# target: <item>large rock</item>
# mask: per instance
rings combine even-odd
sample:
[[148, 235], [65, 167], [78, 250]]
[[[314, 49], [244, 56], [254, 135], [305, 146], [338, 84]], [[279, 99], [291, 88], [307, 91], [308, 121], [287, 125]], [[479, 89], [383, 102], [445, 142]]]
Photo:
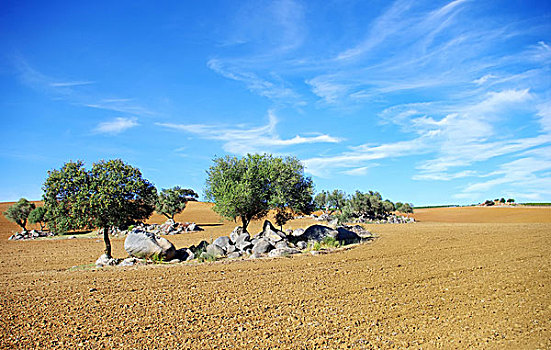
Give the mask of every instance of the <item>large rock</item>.
[[306, 229], [302, 235], [298, 236], [298, 240], [309, 241], [314, 241], [321, 242], [324, 238], [329, 236], [334, 238], [338, 235], [338, 231], [332, 228], [326, 226], [320, 225], [312, 225]]
[[261, 233], [258, 234], [258, 237], [262, 237], [267, 239], [273, 244], [274, 244], [286, 238], [286, 234], [284, 232], [277, 230], [270, 221], [266, 220], [263, 225], [263, 229]]
[[238, 240], [235, 246], [239, 251], [243, 251], [243, 252], [253, 247], [253, 244], [250, 242], [246, 240]]
[[214, 243], [207, 246], [206, 250], [206, 254], [216, 257], [221, 257], [225, 255], [225, 252], [223, 248]]
[[133, 257], [142, 258], [161, 258], [164, 260], [171, 260], [175, 258], [177, 253], [173, 244], [165, 238], [157, 236], [152, 233], [138, 230], [134, 230], [128, 234], [125, 240], [124, 247], [128, 254]]
[[286, 247], [288, 248], [278, 248], [271, 250], [268, 254], [269, 257], [282, 257], [300, 253], [301, 252], [297, 249]]
[[[244, 228], [240, 226], [236, 226], [232, 232], [231, 232], [229, 237], [230, 239], [234, 244], [237, 243], [237, 240], [239, 236], [240, 236], [247, 232], [242, 229]], [[247, 235], [248, 237], [248, 232]]]
[[97, 267], [114, 266], [118, 264], [119, 263], [119, 259], [111, 258], [106, 255], [106, 254], [102, 254], [97, 260], [95, 264]]
[[230, 238], [226, 236], [220, 236], [222, 237], [218, 237], [213, 243], [221, 248], [225, 251], [227, 251], [228, 248], [231, 244]]
[[274, 249], [273, 245], [269, 242], [269, 240], [264, 238], [260, 238], [253, 247], [252, 250], [253, 254], [263, 254], [268, 252], [273, 249]]
[[335, 237], [336, 240], [345, 244], [357, 243], [361, 241], [361, 237], [355, 232], [348, 229], [344, 227], [338, 227], [337, 229], [338, 233]]

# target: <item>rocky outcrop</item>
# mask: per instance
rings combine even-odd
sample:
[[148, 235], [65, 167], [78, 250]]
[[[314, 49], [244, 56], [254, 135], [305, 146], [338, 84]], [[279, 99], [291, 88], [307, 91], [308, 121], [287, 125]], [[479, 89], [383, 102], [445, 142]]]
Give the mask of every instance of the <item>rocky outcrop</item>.
[[171, 260], [176, 257], [176, 250], [173, 244], [165, 238], [156, 235], [151, 232], [144, 231], [137, 229], [135, 229], [128, 234], [125, 240], [124, 247], [126, 251], [131, 257], [142, 258], [151, 258], [156, 259]]
[[33, 230], [27, 231], [23, 230], [25, 231], [18, 232], [12, 235], [7, 239], [10, 240], [30, 240], [45, 237], [50, 237], [58, 235], [56, 233], [37, 230]]

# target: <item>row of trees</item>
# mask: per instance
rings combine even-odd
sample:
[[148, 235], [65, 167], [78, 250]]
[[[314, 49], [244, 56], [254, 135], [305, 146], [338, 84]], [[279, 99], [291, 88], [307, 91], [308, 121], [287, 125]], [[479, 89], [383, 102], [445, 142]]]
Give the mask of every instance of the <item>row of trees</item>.
[[[51, 230], [62, 233], [72, 230], [95, 228], [103, 229], [106, 256], [111, 257], [110, 228], [125, 228], [132, 224], [145, 220], [156, 210], [171, 219], [185, 208], [188, 201], [198, 198], [194, 190], [177, 187], [165, 189], [158, 193], [154, 185], [142, 177], [141, 171], [117, 159], [95, 163], [88, 171], [81, 161], [66, 163], [61, 169], [49, 171], [43, 187], [44, 207], [37, 208], [23, 198], [4, 214], [25, 229], [26, 221], [47, 223]], [[214, 159], [214, 163], [208, 170], [205, 190], [206, 198], [215, 203], [213, 210], [226, 218], [240, 219], [245, 231], [252, 220], [264, 217], [271, 210], [276, 210], [276, 223], [281, 226], [298, 213], [308, 214], [317, 206], [328, 213], [339, 212], [340, 218], [365, 217], [375, 218], [384, 216], [395, 209], [405, 212], [412, 212], [410, 204], [393, 203], [383, 199], [378, 192], [363, 193], [358, 191], [350, 197], [342, 191], [322, 192], [313, 199], [313, 183], [311, 178], [304, 175], [304, 166], [294, 157], [274, 157], [270, 155], [250, 154], [242, 158], [228, 156]]]
[[156, 210], [172, 220], [176, 214], [184, 210], [188, 201], [195, 200], [199, 196], [193, 190], [177, 187], [162, 190], [158, 195], [155, 187], [147, 180], [143, 178], [140, 170], [124, 163], [121, 159], [96, 162], [90, 170], [86, 170], [82, 161], [66, 163], [61, 169], [49, 171], [43, 187], [44, 207], [37, 207], [23, 198], [8, 208], [4, 215], [26, 230], [27, 219], [30, 223], [40, 223], [42, 230], [48, 223], [49, 229], [62, 233], [72, 230], [99, 228], [103, 229], [106, 255], [111, 256], [111, 246], [108, 233], [112, 227], [123, 228], [146, 219]]
[[332, 191], [321, 191], [315, 198], [315, 204], [316, 208], [322, 210], [327, 214], [338, 213], [340, 221], [346, 221], [352, 218], [358, 218], [360, 217], [372, 219], [378, 219], [387, 217], [392, 212], [397, 211], [405, 213], [412, 213], [413, 209], [411, 204], [398, 202], [396, 204], [387, 199], [384, 201], [379, 192], [370, 191], [366, 193], [357, 190], [353, 195], [349, 196], [344, 192], [340, 190], [334, 190]]

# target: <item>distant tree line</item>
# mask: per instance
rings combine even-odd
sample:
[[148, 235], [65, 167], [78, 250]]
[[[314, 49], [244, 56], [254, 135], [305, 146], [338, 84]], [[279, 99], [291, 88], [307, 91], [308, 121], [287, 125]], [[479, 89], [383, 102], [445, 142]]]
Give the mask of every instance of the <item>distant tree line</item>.
[[512, 198], [510, 198], [506, 200], [502, 197], [501, 199], [497, 198], [492, 201], [493, 200], [486, 200], [483, 205], [486, 206], [492, 206], [498, 204], [504, 204], [506, 203], [511, 204], [515, 203], [515, 200]]
[[314, 201], [316, 209], [325, 211], [324, 213], [330, 215], [336, 213], [341, 221], [347, 221], [353, 218], [365, 218], [373, 220], [386, 218], [391, 213], [395, 211], [406, 213], [413, 213], [413, 204], [398, 202], [394, 203], [387, 199], [383, 199], [379, 192], [369, 191], [365, 193], [357, 191], [352, 195], [348, 195], [341, 190], [334, 190], [332, 191], [323, 191], [317, 194]]

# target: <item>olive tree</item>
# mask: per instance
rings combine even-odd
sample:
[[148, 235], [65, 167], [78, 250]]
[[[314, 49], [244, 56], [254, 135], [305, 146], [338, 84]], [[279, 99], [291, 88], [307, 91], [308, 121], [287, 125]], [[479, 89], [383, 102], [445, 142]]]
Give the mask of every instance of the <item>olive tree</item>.
[[265, 154], [249, 154], [242, 158], [228, 156], [214, 159], [214, 163], [207, 172], [206, 188], [205, 193], [207, 198], [215, 203], [214, 211], [225, 217], [235, 219], [240, 218], [245, 231], [251, 220], [264, 217], [271, 208], [278, 212], [278, 224], [282, 225], [291, 216], [284, 214], [290, 212], [309, 212], [312, 208], [313, 181], [304, 175], [304, 166], [295, 158], [289, 157], [283, 158]]
[[109, 231], [111, 227], [123, 228], [134, 222], [146, 219], [153, 213], [158, 192], [150, 182], [143, 178], [140, 171], [118, 159], [114, 160], [102, 161], [94, 164], [90, 170], [86, 171], [81, 161], [66, 163], [61, 169], [48, 172], [48, 177], [44, 185], [44, 201], [47, 212], [46, 216], [53, 227], [61, 232], [65, 232], [70, 229], [95, 228], [103, 229], [103, 234], [105, 245], [105, 254], [111, 258], [111, 246], [109, 238]]
[[42, 232], [44, 230], [46, 221], [46, 209], [43, 207], [37, 207], [31, 211], [28, 217], [28, 219], [29, 223], [34, 224], [39, 224]]
[[35, 204], [30, 202], [26, 198], [21, 198], [19, 201], [12, 205], [3, 213], [6, 218], [14, 222], [20, 226], [26, 232], [26, 227], [27, 219], [32, 210], [35, 209]]
[[178, 186], [168, 189], [163, 189], [159, 194], [157, 199], [156, 208], [157, 212], [163, 215], [169, 219], [174, 220], [174, 216], [179, 213], [183, 211], [186, 207], [188, 201], [192, 201], [198, 199], [198, 194], [191, 189], [184, 189]]
[[404, 203], [398, 210], [399, 212], [406, 213], [413, 213], [413, 205], [412, 205], [409, 203]]

